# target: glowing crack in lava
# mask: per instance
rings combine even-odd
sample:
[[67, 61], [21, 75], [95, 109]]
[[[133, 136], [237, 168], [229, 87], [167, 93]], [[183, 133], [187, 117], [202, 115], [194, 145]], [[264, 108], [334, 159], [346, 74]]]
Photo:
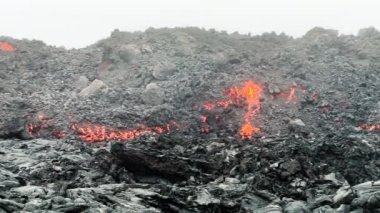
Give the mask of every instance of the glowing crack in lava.
[[244, 98], [248, 106], [246, 112], [244, 116], [244, 123], [241, 128], [240, 131], [240, 136], [243, 138], [251, 139], [254, 133], [260, 132], [259, 128], [255, 127], [251, 122], [253, 118], [260, 110], [260, 98], [262, 94], [262, 89], [257, 83], [256, 85], [253, 81], [249, 81], [245, 83], [245, 85], [241, 88], [235, 88], [235, 90], [238, 96]]
[[41, 130], [49, 127], [49, 122], [51, 119], [44, 114], [40, 112], [38, 112], [34, 117], [30, 115], [28, 116], [27, 117], [28, 123], [26, 126], [26, 130], [28, 134], [31, 138], [38, 137], [39, 137], [40, 133]]
[[288, 95], [286, 103], [289, 103], [295, 100], [295, 89], [296, 88], [292, 87], [290, 89], [289, 95]]
[[0, 42], [0, 50], [6, 52], [12, 52], [16, 50], [16, 48], [9, 43], [7, 42]]
[[35, 138], [40, 137], [43, 132], [43, 130], [51, 130], [46, 132], [51, 132], [51, 134], [56, 138], [62, 138], [66, 136], [66, 133], [62, 131], [56, 130], [53, 123], [53, 118], [47, 116], [43, 113], [42, 112], [38, 112], [35, 116], [30, 116], [32, 115], [27, 116], [27, 121], [26, 128], [25, 128], [27, 133], [30, 138]]
[[204, 115], [201, 115], [201, 119], [202, 123], [201, 132], [206, 133], [210, 132], [209, 131], [207, 124], [207, 121], [208, 117]]
[[380, 132], [380, 124], [363, 124], [359, 126], [361, 129], [369, 132]]
[[159, 134], [170, 131], [172, 129], [171, 124], [168, 124], [164, 127], [143, 127], [139, 129], [123, 129], [119, 130], [114, 128], [102, 125], [87, 123], [83, 123], [79, 124], [75, 124], [71, 125], [71, 129], [78, 133], [81, 140], [88, 142], [100, 142], [110, 140], [133, 140], [137, 138], [142, 135], [155, 133]]
[[261, 130], [252, 124], [253, 117], [260, 111], [260, 99], [262, 95], [263, 90], [261, 86], [252, 81], [246, 81], [243, 86], [239, 87], [235, 86], [226, 90], [226, 94], [228, 97], [228, 99], [223, 101], [205, 102], [203, 105], [205, 109], [210, 110], [214, 109], [216, 107], [220, 107], [225, 108], [232, 104], [240, 105], [241, 100], [243, 99], [247, 105], [246, 111], [244, 115], [244, 122], [240, 129], [239, 134], [243, 139], [251, 139], [255, 133], [257, 133]]
[[296, 86], [291, 86], [290, 88], [277, 94], [272, 94], [271, 98], [273, 99], [277, 99], [278, 98], [284, 101], [288, 104], [292, 103], [296, 103], [297, 101], [297, 94], [298, 90], [300, 90], [304, 93], [307, 91], [303, 89], [305, 88], [294, 87]]

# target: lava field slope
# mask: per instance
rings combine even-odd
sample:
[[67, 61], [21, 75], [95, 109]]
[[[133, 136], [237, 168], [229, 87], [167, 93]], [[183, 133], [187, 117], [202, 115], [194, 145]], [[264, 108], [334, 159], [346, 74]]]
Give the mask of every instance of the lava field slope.
[[[194, 28], [176, 28], [172, 29], [153, 29], [132, 33], [115, 30], [111, 36], [85, 48], [68, 50], [49, 46], [39, 41], [17, 40], [7, 37], [0, 38], [0, 212], [275, 212], [380, 212], [380, 161], [379, 154], [380, 136], [380, 32], [372, 28], [360, 30], [357, 36], [339, 35], [337, 31], [318, 28], [312, 29], [302, 37], [295, 39], [282, 34], [267, 33], [260, 36], [241, 35]], [[242, 133], [243, 129], [253, 134]]]

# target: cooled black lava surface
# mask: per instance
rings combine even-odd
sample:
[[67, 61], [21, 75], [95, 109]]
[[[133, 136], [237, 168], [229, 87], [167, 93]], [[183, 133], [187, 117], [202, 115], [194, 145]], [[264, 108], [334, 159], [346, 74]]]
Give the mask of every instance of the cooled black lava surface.
[[[380, 139], [378, 131], [368, 132], [358, 127], [363, 124], [380, 124], [380, 32], [372, 28], [360, 30], [358, 36], [338, 35], [338, 31], [315, 28], [298, 39], [269, 33], [258, 36], [239, 35], [191, 28], [171, 29], [150, 29], [145, 32], [128, 33], [115, 30], [110, 37], [86, 48], [69, 50], [48, 46], [39, 41], [17, 40], [0, 36], [0, 41], [7, 41], [18, 49], [13, 52], [0, 52], [0, 212], [35, 211], [66, 212], [345, 212], [380, 212], [380, 164], [379, 151]], [[208, 111], [201, 105], [205, 101], [225, 99], [224, 89], [241, 84], [248, 80], [252, 80], [262, 85], [261, 111], [251, 121], [262, 131], [250, 140], [242, 140], [238, 134], [246, 107], [242, 104]], [[169, 133], [145, 135], [132, 141], [108, 141], [100, 143], [85, 143], [70, 128], [70, 124], [82, 121], [105, 125], [118, 129], [134, 128], [142, 124], [149, 126], [163, 126], [175, 120], [179, 127]], [[290, 88], [295, 88], [295, 98], [290, 102], [286, 101]], [[31, 135], [27, 127], [37, 125], [40, 129]], [[202, 123], [201, 116], [208, 116], [207, 124]], [[67, 133], [57, 139], [57, 130]], [[208, 133], [202, 132], [202, 125], [207, 125]], [[40, 114], [49, 119], [40, 121]]]

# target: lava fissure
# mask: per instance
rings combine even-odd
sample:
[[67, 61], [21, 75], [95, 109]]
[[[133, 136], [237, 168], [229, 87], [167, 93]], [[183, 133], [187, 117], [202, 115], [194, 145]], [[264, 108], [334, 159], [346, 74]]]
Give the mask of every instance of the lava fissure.
[[[254, 134], [259, 133], [260, 129], [252, 124], [252, 120], [261, 109], [260, 100], [263, 90], [261, 86], [250, 80], [246, 82], [241, 87], [235, 86], [227, 89], [225, 93], [227, 97], [227, 100], [221, 101], [210, 101], [204, 102], [203, 106], [207, 110], [211, 110], [217, 107], [224, 108], [228, 107], [233, 104], [237, 105], [241, 105], [241, 100], [245, 101], [246, 107], [246, 111], [243, 118], [244, 123], [242, 125], [239, 131], [240, 137], [244, 139], [251, 139]], [[208, 132], [208, 129], [203, 127], [201, 131]], [[207, 121], [202, 117], [203, 122]]]
[[380, 132], [380, 124], [363, 124], [359, 126], [361, 129], [369, 132]]
[[100, 142], [110, 140], [133, 140], [138, 138], [139, 136], [147, 134], [160, 134], [171, 131], [174, 128], [169, 124], [165, 125], [165, 127], [144, 127], [137, 129], [115, 129], [111, 127], [97, 124], [87, 123], [76, 123], [71, 125], [71, 129], [75, 132], [79, 134], [79, 138], [87, 142]]
[[[214, 110], [217, 108], [227, 108], [231, 106], [245, 107], [245, 111], [242, 117], [242, 123], [237, 134], [243, 139], [252, 139], [255, 134], [259, 134], [261, 130], [253, 122], [255, 118], [261, 109], [261, 100], [263, 93], [263, 88], [258, 84], [251, 80], [245, 82], [242, 86], [236, 86], [226, 89], [224, 93], [226, 97], [225, 100], [210, 100], [203, 102], [203, 109], [210, 111]], [[103, 125], [85, 122], [77, 123], [69, 115], [69, 119], [71, 124], [70, 129], [77, 134], [80, 139], [86, 142], [101, 142], [111, 140], [121, 140], [125, 141], [134, 140], [143, 135], [150, 134], [161, 134], [171, 132], [179, 129], [182, 127], [173, 120], [161, 126], [148, 127], [141, 124], [139, 128], [129, 129], [116, 129], [112, 127]], [[29, 117], [30, 123], [29, 121], [25, 128], [31, 139], [32, 138], [40, 137], [42, 129], [50, 129], [52, 135], [56, 138], [62, 138], [66, 136], [66, 132], [57, 130], [51, 126], [52, 119], [42, 113], [38, 113], [35, 117]], [[209, 116], [205, 114], [201, 114], [199, 118], [201, 123], [198, 131], [208, 134], [212, 130], [209, 121]], [[380, 124], [364, 124], [359, 126], [362, 129], [369, 132], [380, 132]], [[286, 95], [286, 103], [294, 102], [296, 89], [295, 87], [291, 87], [288, 93], [282, 93], [282, 95]], [[201, 110], [199, 106], [197, 110]]]

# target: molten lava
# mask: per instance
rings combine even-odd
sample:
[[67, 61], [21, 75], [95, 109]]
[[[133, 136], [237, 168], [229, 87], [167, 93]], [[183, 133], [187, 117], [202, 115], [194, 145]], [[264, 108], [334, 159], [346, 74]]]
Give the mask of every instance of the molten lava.
[[42, 112], [38, 112], [35, 116], [29, 115], [27, 118], [26, 131], [28, 134], [30, 138], [34, 138], [41, 137], [41, 134], [43, 134], [44, 130], [50, 130], [46, 132], [51, 132], [52, 136], [56, 138], [62, 138], [66, 136], [66, 133], [62, 131], [55, 129], [53, 124], [53, 120], [52, 118], [47, 116], [43, 113]]
[[201, 115], [201, 119], [202, 123], [201, 130], [202, 133], [208, 133], [209, 131], [208, 125], [207, 122], [208, 117], [204, 115]]
[[358, 126], [362, 129], [369, 132], [380, 132], [380, 124], [361, 124], [363, 125]]
[[26, 128], [28, 135], [32, 138], [39, 137], [40, 135], [40, 131], [43, 129], [47, 129], [49, 126], [49, 122], [51, 119], [41, 112], [39, 112], [33, 117], [34, 116], [29, 116], [27, 117], [28, 123], [26, 124]]
[[87, 142], [100, 142], [110, 140], [133, 140], [138, 138], [139, 136], [147, 134], [155, 134], [153, 133], [161, 134], [167, 132], [171, 130], [171, 126], [172, 125], [168, 124], [164, 127], [144, 127], [137, 129], [124, 129], [120, 130], [110, 127], [102, 125], [87, 123], [83, 123], [79, 124], [73, 124], [70, 128], [79, 134], [79, 138]]
[[222, 108], [226, 108], [235, 102], [231, 101], [233, 100], [228, 100], [224, 101], [214, 101], [212, 102], [210, 101], [203, 103], [204, 108], [208, 110], [212, 110], [218, 107]]
[[[252, 81], [247, 81], [241, 86], [237, 86], [230, 88], [225, 91], [226, 99], [221, 101], [208, 101], [203, 104], [204, 109], [208, 110], [212, 110], [217, 107], [221, 108], [225, 108], [232, 105], [243, 106], [243, 104], [247, 107], [243, 117], [243, 123], [239, 131], [240, 137], [244, 139], [250, 139], [261, 130], [253, 124], [252, 121], [254, 117], [261, 110], [260, 101], [263, 91], [262, 87]], [[108, 126], [84, 122], [80, 123], [76, 122], [69, 116], [72, 124], [71, 129], [74, 133], [78, 134], [80, 139], [87, 142], [100, 142], [110, 140], [124, 140], [124, 141], [136, 139], [142, 135], [149, 134], [161, 134], [173, 131], [181, 127], [181, 126], [174, 121], [171, 121], [163, 126], [149, 127], [143, 126], [139, 128], [129, 129], [118, 129]], [[50, 118], [43, 116], [38, 118], [37, 125], [35, 124], [28, 126], [28, 130], [32, 136], [36, 136], [41, 129], [48, 128], [47, 122]], [[209, 117], [205, 115], [200, 115], [201, 126], [200, 131], [204, 133], [209, 133]], [[52, 134], [58, 138], [66, 137], [65, 132], [55, 131]]]
[[0, 42], [0, 50], [6, 52], [12, 52], [16, 50], [16, 48], [9, 43], [7, 42]]
[[286, 103], [288, 104], [291, 103], [296, 103], [298, 98], [297, 95], [298, 91], [302, 91], [304, 93], [308, 91], [303, 88], [303, 87], [296, 85], [298, 86], [292, 86], [288, 89], [283, 91], [280, 93], [272, 94], [271, 98], [274, 99], [280, 99]]
[[256, 133], [260, 131], [260, 129], [256, 127], [255, 127], [251, 125], [253, 124], [245, 122], [247, 123], [244, 123], [240, 130], [240, 133], [239, 133], [242, 138], [244, 138], [251, 139], [254, 133]]
[[287, 98], [287, 102], [285, 103], [289, 103], [295, 100], [295, 89], [293, 86], [290, 90], [289, 94]]
[[[227, 89], [225, 93], [228, 98], [227, 100], [221, 101], [205, 102], [203, 105], [206, 110], [211, 110], [217, 107], [225, 108], [233, 104], [240, 105], [242, 100], [246, 103], [247, 107], [244, 116], [244, 123], [240, 129], [239, 134], [242, 138], [251, 139], [255, 133], [259, 133], [260, 129], [256, 127], [251, 123], [253, 118], [260, 110], [260, 100], [263, 90], [261, 86], [257, 84], [252, 81], [247, 81], [243, 86], [239, 87], [236, 86], [231, 88]], [[201, 119], [205, 122], [204, 118]]]
[[251, 122], [252, 118], [259, 112], [260, 108], [260, 98], [262, 94], [262, 89], [257, 83], [256, 85], [253, 81], [249, 81], [245, 83], [245, 84], [242, 88], [238, 88], [236, 91], [238, 96], [243, 97], [248, 105], [247, 108], [246, 112], [244, 116], [244, 123], [240, 130], [240, 136], [243, 138], [251, 139], [253, 135], [254, 134], [258, 132], [259, 132], [259, 128], [253, 126]]

